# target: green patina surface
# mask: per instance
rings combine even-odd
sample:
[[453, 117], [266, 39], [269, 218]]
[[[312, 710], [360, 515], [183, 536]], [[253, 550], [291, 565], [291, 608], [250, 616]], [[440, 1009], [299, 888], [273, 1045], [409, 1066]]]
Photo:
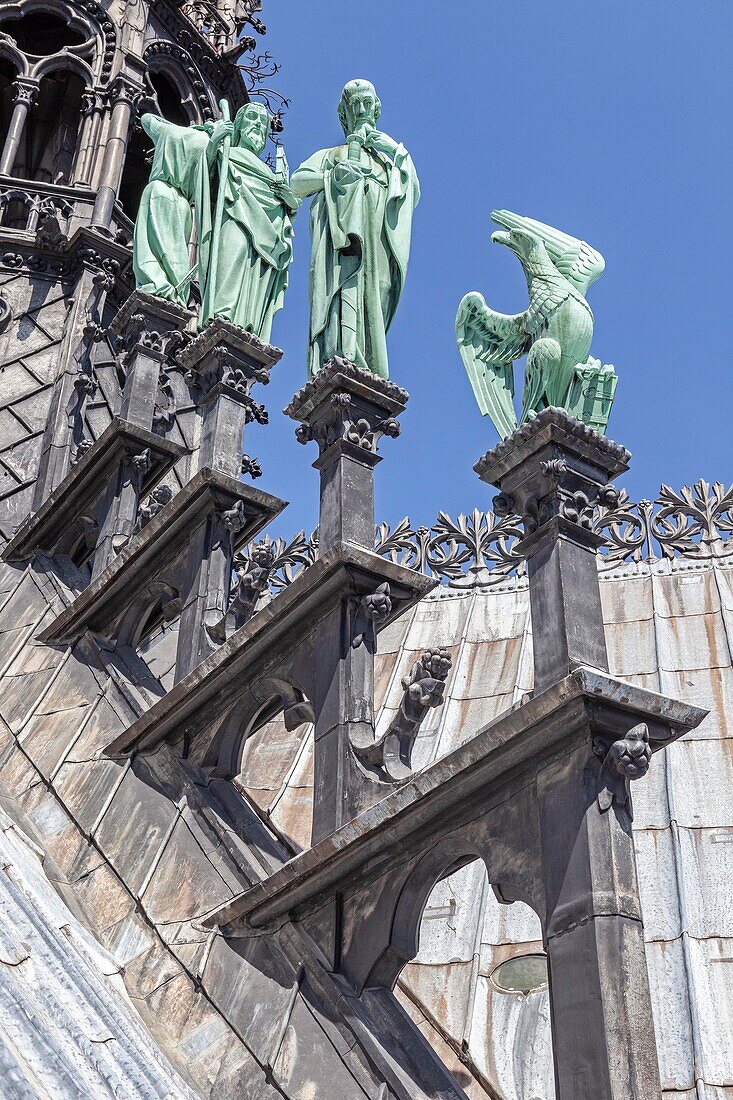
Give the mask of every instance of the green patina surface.
[[404, 146], [376, 128], [382, 106], [371, 82], [355, 79], [344, 87], [339, 107], [339, 117], [347, 142], [312, 154], [292, 175], [293, 192], [302, 198], [313, 196], [311, 208], [310, 321], [308, 367], [311, 377], [333, 356], [342, 356], [384, 378], [389, 374], [386, 338], [403, 290], [409, 259], [412, 217], [420, 195], [418, 178], [412, 161]]
[[508, 247], [521, 262], [527, 281], [530, 305], [522, 314], [508, 315], [493, 311], [478, 292], [468, 293], [459, 305], [455, 337], [481, 412], [489, 417], [504, 438], [518, 426], [514, 405], [514, 362], [527, 355], [521, 423], [548, 406], [562, 407], [602, 433], [606, 430], [617, 382], [614, 369], [589, 356], [594, 324], [593, 315], [584, 295], [605, 269], [604, 257], [587, 243], [533, 219], [502, 210], [492, 212], [492, 219], [502, 227], [491, 239]]
[[[135, 226], [133, 262], [137, 288], [184, 306], [188, 303], [191, 279], [198, 280], [202, 301], [200, 325], [219, 315], [269, 341], [274, 314], [282, 307], [292, 255], [293, 217], [300, 203], [289, 187], [287, 165], [281, 152], [275, 173], [260, 158], [267, 139], [269, 116], [263, 105], [251, 103], [240, 109], [233, 123], [225, 119], [201, 126], [179, 127], [151, 114], [143, 115], [142, 124], [156, 146], [150, 180], [144, 192]], [[199, 251], [196, 265], [191, 269], [193, 228]], [[212, 185], [215, 181], [218, 189], [216, 209], [212, 211]]]

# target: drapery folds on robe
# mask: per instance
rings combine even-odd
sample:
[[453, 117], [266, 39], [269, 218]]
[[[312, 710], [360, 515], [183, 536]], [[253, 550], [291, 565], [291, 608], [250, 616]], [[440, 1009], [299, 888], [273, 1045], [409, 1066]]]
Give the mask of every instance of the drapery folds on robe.
[[314, 376], [333, 355], [344, 355], [359, 366], [385, 378], [389, 376], [386, 337], [402, 293], [409, 258], [412, 216], [420, 197], [419, 182], [411, 159], [404, 146], [398, 143], [393, 158], [368, 147], [361, 152], [365, 173], [360, 179], [343, 182], [334, 171], [336, 163], [348, 160], [348, 147], [343, 145], [315, 153], [293, 173], [291, 186], [298, 197], [314, 196], [311, 211], [312, 249], [310, 275], [310, 312], [309, 375]]
[[[243, 146], [232, 146], [229, 155], [217, 272], [210, 275], [216, 280], [212, 297], [211, 312], [251, 331], [265, 341], [269, 340], [274, 316], [282, 307], [288, 280], [288, 269], [292, 259], [293, 217], [299, 203], [291, 191], [258, 156]], [[201, 324], [205, 324], [209, 317], [202, 317]]]
[[144, 190], [135, 224], [133, 264], [137, 287], [143, 291], [186, 307], [189, 295], [189, 275], [191, 271], [190, 246], [195, 212], [197, 235], [199, 243], [198, 265], [200, 283], [207, 269], [211, 224], [211, 201], [207, 151], [210, 141], [208, 127], [181, 127], [149, 113], [142, 116], [142, 126], [154, 142], [155, 150], [149, 182]]

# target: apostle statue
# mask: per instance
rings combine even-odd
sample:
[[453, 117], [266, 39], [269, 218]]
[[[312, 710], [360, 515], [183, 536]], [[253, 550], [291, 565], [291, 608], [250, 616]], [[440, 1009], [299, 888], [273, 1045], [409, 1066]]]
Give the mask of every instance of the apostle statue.
[[[215, 316], [223, 317], [268, 342], [275, 313], [282, 307], [292, 255], [292, 218], [300, 203], [288, 185], [286, 161], [280, 150], [276, 172], [260, 159], [267, 137], [270, 116], [263, 105], [249, 102], [240, 109], [232, 123], [227, 118], [200, 126], [180, 127], [149, 113], [140, 120], [156, 146], [151, 176], [143, 195], [135, 227], [133, 262], [137, 288], [186, 307], [191, 279], [197, 276], [202, 300], [200, 328]], [[190, 256], [194, 225], [199, 255], [192, 268]], [[212, 211], [212, 185], [216, 183], [217, 207]]]
[[373, 84], [361, 78], [348, 83], [343, 90], [338, 113], [347, 143], [316, 152], [292, 174], [291, 188], [298, 197], [314, 196], [311, 208], [312, 253], [310, 271], [310, 319], [309, 374], [313, 377], [331, 357], [341, 356], [385, 379], [388, 375], [386, 336], [402, 293], [409, 258], [412, 216], [421, 194], [414, 165], [404, 146], [376, 128], [382, 108]]
[[222, 157], [219, 186], [223, 189], [223, 211], [216, 268], [209, 273], [201, 320], [203, 325], [213, 316], [219, 316], [251, 331], [265, 341], [269, 340], [274, 315], [282, 306], [288, 279], [288, 269], [292, 258], [293, 216], [300, 204], [288, 185], [286, 163], [280, 149], [278, 158], [279, 170], [275, 172], [259, 158], [266, 144], [270, 117], [264, 105], [251, 103], [241, 108], [231, 126], [231, 146], [227, 157]]
[[220, 122], [211, 127], [201, 126], [181, 127], [150, 112], [141, 117], [142, 127], [153, 141], [155, 149], [149, 182], [143, 191], [135, 225], [133, 248], [133, 266], [137, 288], [147, 293], [173, 302], [185, 308], [189, 297], [189, 283], [196, 270], [191, 270], [190, 252], [193, 222], [192, 207], [196, 214], [196, 226], [199, 243], [199, 271], [206, 271], [211, 226], [210, 173], [217, 147], [225, 133], [225, 124]]

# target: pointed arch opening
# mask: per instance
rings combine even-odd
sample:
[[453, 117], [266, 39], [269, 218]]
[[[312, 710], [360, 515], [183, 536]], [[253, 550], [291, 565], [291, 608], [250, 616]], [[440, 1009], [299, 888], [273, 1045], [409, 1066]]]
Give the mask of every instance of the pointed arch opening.
[[412, 944], [416, 953], [397, 970], [394, 992], [403, 1007], [418, 1025], [442, 1061], [469, 1093], [505, 1100], [554, 1100], [554, 1079], [547, 966], [540, 922], [535, 912], [524, 901], [501, 902], [491, 885], [483, 859], [464, 857], [463, 866], [447, 868], [427, 891]]
[[75, 160], [77, 155], [78, 133], [81, 116], [82, 96], [87, 83], [78, 72], [65, 68], [45, 72], [40, 81], [37, 102], [29, 113], [15, 159], [12, 173], [15, 177], [43, 183], [67, 185], [72, 183]]

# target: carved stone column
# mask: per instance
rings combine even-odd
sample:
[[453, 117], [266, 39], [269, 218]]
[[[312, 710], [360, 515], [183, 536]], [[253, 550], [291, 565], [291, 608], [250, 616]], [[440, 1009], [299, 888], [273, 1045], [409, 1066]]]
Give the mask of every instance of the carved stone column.
[[38, 81], [25, 78], [18, 78], [13, 85], [14, 93], [14, 106], [0, 161], [0, 175], [11, 175], [30, 109], [36, 103], [39, 89]]
[[409, 396], [405, 390], [366, 371], [361, 370], [346, 359], [334, 358], [297, 394], [284, 412], [302, 424], [295, 434], [302, 444], [314, 439], [319, 445], [319, 457], [313, 465], [320, 473], [319, 547], [323, 554], [337, 541], [348, 541], [372, 549], [374, 544], [374, 468], [382, 458], [377, 452], [378, 441], [384, 436], [396, 437], [401, 430], [396, 418], [404, 409]]
[[[387, 582], [360, 596], [344, 590], [343, 598], [318, 625], [315, 647], [315, 696], [312, 700], [315, 717], [315, 786], [312, 842], [317, 842], [380, 798], [386, 790], [358, 759], [369, 755], [375, 744], [374, 705], [374, 660], [378, 627], [391, 615], [392, 607], [390, 586]], [[296, 433], [300, 443], [316, 440], [320, 454], [313, 466], [320, 472], [319, 556], [325, 555], [340, 543], [354, 543], [372, 551], [374, 544], [374, 467], [381, 460], [376, 447], [382, 435], [397, 436], [400, 429], [396, 417], [406, 407], [407, 392], [338, 357], [330, 362], [298, 392], [284, 412], [302, 423]]]
[[[645, 773], [651, 757], [650, 732], [666, 702], [661, 697], [642, 722], [624, 710], [633, 688], [618, 684], [615, 702], [600, 701], [584, 738], [567, 740], [566, 751], [539, 770], [535, 785], [542, 878], [544, 938], [548, 955], [557, 1100], [651, 1100], [661, 1095], [631, 824], [631, 800], [627, 781]], [[557, 408], [546, 409], [485, 456], [475, 467], [481, 478], [502, 490], [493, 503], [498, 514], [519, 513], [526, 533], [517, 551], [527, 555], [534, 648], [535, 696], [541, 696], [582, 666], [606, 671], [607, 663], [596, 554], [603, 540], [593, 532], [594, 504], [613, 505], [618, 495], [608, 483], [628, 467], [629, 452]]]
[[[242, 442], [246, 424], [254, 420], [267, 424], [267, 411], [250, 394], [256, 383], [268, 384], [270, 370], [280, 359], [282, 352], [228, 321], [216, 317], [179, 356], [180, 363], [188, 371], [187, 380], [196, 396], [199, 420], [197, 453], [192, 464], [192, 471], [212, 471], [221, 481], [243, 490], [239, 482], [242, 466]], [[221, 624], [227, 612], [231, 586], [233, 556], [246, 516], [244, 502], [220, 489], [216, 505], [189, 539], [189, 576], [185, 582], [176, 667], [176, 681], [182, 679], [221, 643]]]
[[124, 345], [125, 380], [119, 414], [121, 418], [148, 429], [152, 429], [161, 370], [169, 357], [187, 339], [184, 335], [194, 315], [175, 304], [136, 290], [118, 312], [110, 324], [110, 331], [120, 336]]
[[114, 206], [118, 196], [131, 125], [134, 118], [137, 103], [144, 89], [128, 77], [120, 75], [116, 78], [109, 88], [108, 102], [111, 106], [111, 114], [95, 203], [91, 221], [92, 226], [102, 229], [108, 229], [111, 222]]
[[103, 104], [102, 94], [97, 88], [87, 88], [82, 95], [81, 113], [82, 120], [78, 142], [78, 150], [74, 173], [74, 181], [77, 186], [91, 186], [94, 156], [98, 144]]
[[264, 425], [269, 421], [266, 409], [252, 398], [251, 393], [256, 382], [265, 385], [269, 382], [269, 372], [282, 356], [281, 350], [265, 343], [252, 334], [221, 318], [214, 318], [203, 331], [179, 356], [179, 361], [188, 371], [187, 380], [197, 396], [199, 423], [197, 457], [193, 469], [212, 469], [238, 479], [242, 471], [243, 436], [246, 425], [254, 420]]

